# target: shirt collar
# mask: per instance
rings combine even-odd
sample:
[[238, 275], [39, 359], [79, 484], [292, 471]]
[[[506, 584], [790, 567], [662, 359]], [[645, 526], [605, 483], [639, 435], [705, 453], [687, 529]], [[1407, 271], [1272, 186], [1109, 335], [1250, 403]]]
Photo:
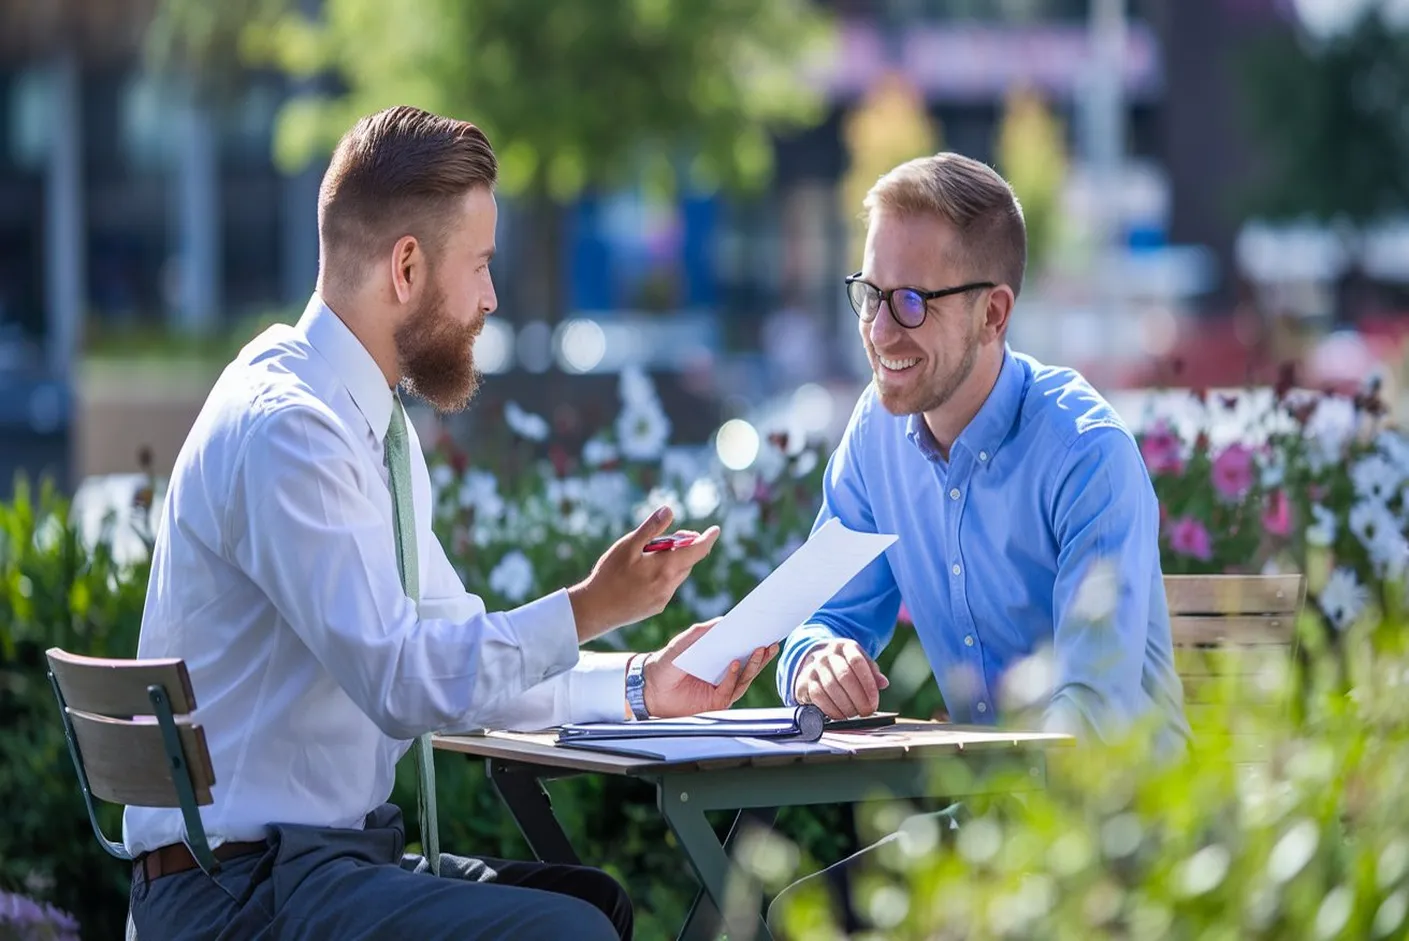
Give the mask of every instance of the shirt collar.
[[[963, 447], [982, 463], [989, 461], [1005, 441], [1021, 410], [1025, 383], [1022, 368], [1005, 342], [1003, 359], [998, 377], [993, 388], [975, 416], [959, 435], [950, 451]], [[906, 431], [906, 437], [928, 457], [938, 458], [937, 447], [921, 413], [909, 415]]]
[[383, 441], [388, 429], [394, 402], [393, 392], [371, 354], [336, 313], [329, 308], [316, 291], [310, 299], [298, 323], [298, 328], [307, 338], [311, 346], [325, 358], [342, 381], [378, 441]]

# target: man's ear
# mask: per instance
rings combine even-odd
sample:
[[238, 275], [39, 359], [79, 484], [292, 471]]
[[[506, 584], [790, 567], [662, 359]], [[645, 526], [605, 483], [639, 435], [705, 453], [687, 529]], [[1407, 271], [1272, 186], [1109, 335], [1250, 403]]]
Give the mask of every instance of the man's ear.
[[392, 260], [392, 277], [393, 289], [398, 301], [406, 304], [421, 287], [421, 283], [426, 277], [425, 255], [417, 239], [411, 235], [406, 235], [397, 240], [393, 247]]
[[983, 330], [994, 338], [1001, 338], [1007, 329], [1013, 307], [1015, 303], [1015, 296], [1010, 286], [1001, 283], [999, 286], [989, 291], [984, 312]]

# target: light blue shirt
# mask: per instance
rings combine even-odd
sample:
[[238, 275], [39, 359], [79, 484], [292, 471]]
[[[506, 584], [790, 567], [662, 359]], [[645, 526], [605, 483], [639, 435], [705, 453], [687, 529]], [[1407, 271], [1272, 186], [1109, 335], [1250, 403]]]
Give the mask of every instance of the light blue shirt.
[[[853, 530], [896, 534], [899, 539], [786, 640], [777, 672], [781, 693], [789, 703], [800, 659], [817, 643], [851, 637], [874, 659], [891, 639], [903, 599], [954, 723], [993, 724], [1004, 716], [1005, 682], [1017, 683], [1020, 697], [1039, 684], [1046, 729], [1113, 741], [1136, 720], [1153, 720], [1159, 747], [1188, 738], [1181, 683], [1176, 673], [1158, 548], [1159, 506], [1137, 444], [1114, 410], [1079, 374], [1006, 350], [999, 377], [986, 402], [943, 459], [921, 415], [894, 417], [880, 403], [873, 385], [863, 393], [826, 471], [818, 527], [834, 517]], [[1047, 654], [1046, 667], [1009, 674], [1014, 667], [1036, 654]]]

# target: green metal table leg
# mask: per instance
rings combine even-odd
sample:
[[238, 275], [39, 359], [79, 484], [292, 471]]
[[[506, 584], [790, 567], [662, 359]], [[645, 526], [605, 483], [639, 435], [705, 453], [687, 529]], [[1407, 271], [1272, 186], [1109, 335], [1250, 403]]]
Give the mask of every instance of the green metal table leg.
[[[658, 786], [658, 799], [661, 812], [680, 844], [683, 852], [713, 905], [696, 904], [677, 938], [681, 939], [718, 938], [717, 927], [720, 921], [726, 922], [730, 941], [772, 940], [757, 899], [749, 906], [729, 906], [731, 878], [746, 878], [734, 867], [699, 804], [691, 805], [689, 792], [667, 775]], [[739, 886], [751, 894], [751, 886]], [[736, 820], [736, 832], [740, 823]]]
[[[705, 941], [718, 937], [723, 927], [722, 917], [711, 896], [702, 887], [697, 893], [686, 920], [685, 927], [679, 937], [679, 941]], [[746, 808], [738, 812], [723, 845], [725, 856], [732, 859], [738, 847], [741, 835], [751, 829], [770, 829], [777, 816], [777, 808]]]

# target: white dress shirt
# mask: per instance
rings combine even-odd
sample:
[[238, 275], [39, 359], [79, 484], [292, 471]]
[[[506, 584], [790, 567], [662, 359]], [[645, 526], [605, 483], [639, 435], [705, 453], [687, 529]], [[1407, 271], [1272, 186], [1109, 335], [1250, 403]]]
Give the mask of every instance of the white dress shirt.
[[[487, 613], [481, 599], [466, 592], [432, 531], [430, 476], [414, 429], [408, 426], [422, 598], [419, 611], [400, 586], [390, 497], [382, 450], [394, 400], [384, 376], [361, 342], [315, 294], [297, 325], [273, 326], [247, 345], [216, 382], [175, 463], [161, 514], [137, 656], [182, 658], [186, 661], [215, 772], [213, 803], [200, 811], [211, 842], [259, 840], [271, 821], [359, 829], [367, 813], [390, 798], [396, 765], [418, 733], [485, 726], [523, 729], [624, 717], [625, 654], [579, 653], [573, 613], [565, 590], [504, 613]], [[124, 844], [134, 854], [178, 841], [185, 833], [179, 809], [126, 808]]]

